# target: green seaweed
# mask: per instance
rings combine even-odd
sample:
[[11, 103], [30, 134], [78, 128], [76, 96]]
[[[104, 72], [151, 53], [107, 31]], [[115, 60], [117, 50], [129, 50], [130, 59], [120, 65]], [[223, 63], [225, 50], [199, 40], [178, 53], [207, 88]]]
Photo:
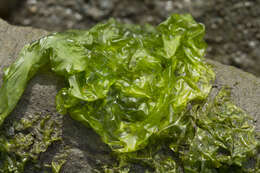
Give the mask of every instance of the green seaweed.
[[[23, 118], [19, 121], [15, 121], [9, 126], [7, 130], [2, 130], [0, 138], [1, 143], [0, 146], [0, 173], [21, 173], [24, 171], [26, 164], [31, 163], [36, 164], [40, 154], [46, 151], [48, 147], [56, 141], [61, 140], [61, 136], [60, 123], [58, 120], [52, 119], [48, 116], [41, 117], [40, 115], [35, 115], [29, 118]], [[8, 135], [8, 129], [14, 129], [14, 135]]]
[[[186, 142], [189, 147], [184, 149], [180, 149], [179, 152], [183, 161], [185, 170], [187, 172], [240, 172], [256, 172], [260, 170], [256, 162], [257, 146], [260, 144], [256, 137], [255, 128], [252, 124], [252, 118], [239, 108], [232, 103], [230, 97], [230, 89], [224, 88], [223, 87], [213, 101], [209, 101], [205, 104], [203, 106], [199, 105], [192, 107], [196, 110], [191, 111], [191, 116], [196, 126], [193, 137], [186, 141]], [[251, 158], [251, 168], [246, 166]]]
[[52, 172], [55, 173], [59, 173], [62, 167], [66, 162], [67, 154], [65, 153], [61, 153], [57, 155], [55, 155], [55, 157], [53, 159], [51, 163]]
[[[69, 115], [74, 119], [92, 128], [111, 149], [120, 163], [105, 170], [109, 171], [126, 172], [132, 170], [131, 163], [146, 166], [148, 171], [157, 172], [228, 172], [232, 169], [246, 172], [255, 171], [254, 169], [245, 169], [244, 163], [256, 154], [256, 149], [259, 143], [255, 136], [254, 129], [245, 113], [228, 100], [228, 93], [221, 91], [214, 101], [207, 100], [215, 78], [214, 72], [204, 59], [206, 44], [203, 39], [205, 31], [204, 25], [195, 22], [190, 15], [175, 15], [171, 16], [156, 27], [148, 25], [142, 26], [126, 24], [122, 24], [112, 19], [105, 23], [98, 24], [89, 30], [74, 30], [52, 34], [25, 46], [21, 51], [18, 59], [8, 68], [4, 71], [3, 84], [0, 90], [0, 126], [15, 107], [25, 88], [28, 81], [37, 73], [38, 69], [44, 66], [57, 75], [63, 76], [67, 82], [66, 87], [60, 90], [56, 97], [56, 104], [58, 112]], [[1, 145], [2, 150], [9, 151], [4, 140]], [[54, 171], [59, 170], [60, 166], [53, 163], [52, 167]], [[41, 138], [47, 147], [50, 143], [45, 138]], [[43, 133], [49, 137], [52, 132], [47, 130]], [[46, 146], [42, 151], [40, 145], [37, 151], [45, 152]], [[23, 136], [16, 139], [25, 140]]]
[[241, 109], [232, 103], [229, 88], [224, 87], [218, 92], [216, 96], [209, 96], [205, 101], [198, 103], [193, 103], [192, 108], [186, 110], [178, 126], [182, 128], [183, 133], [181, 133], [173, 126], [169, 128], [169, 132], [172, 136], [168, 135], [164, 137], [161, 136], [155, 140], [151, 141], [148, 146], [135, 152], [127, 153], [115, 153], [119, 162], [115, 165], [109, 166], [105, 168], [105, 172], [118, 172], [126, 170], [133, 172], [133, 168], [135, 164], [142, 165], [145, 171], [143, 172], [164, 173], [224, 173], [255, 173], [260, 171], [259, 162], [259, 141], [252, 122], [252, 118]]

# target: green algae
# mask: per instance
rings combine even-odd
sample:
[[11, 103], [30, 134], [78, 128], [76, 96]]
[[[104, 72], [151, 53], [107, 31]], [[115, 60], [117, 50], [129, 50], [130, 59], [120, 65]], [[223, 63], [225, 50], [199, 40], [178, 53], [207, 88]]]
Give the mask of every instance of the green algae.
[[67, 159], [66, 160], [67, 156], [67, 153], [60, 153], [56, 155], [55, 155], [51, 163], [52, 172], [55, 173], [59, 173], [63, 165], [66, 163]]
[[[114, 172], [119, 173], [122, 171], [134, 172], [133, 169], [135, 164], [142, 165], [145, 173], [155, 173], [199, 173], [254, 173], [260, 171], [259, 158], [259, 141], [252, 122], [252, 118], [241, 109], [233, 104], [230, 94], [231, 89], [224, 87], [214, 96], [209, 96], [204, 102], [196, 103], [192, 103], [192, 106], [183, 115], [182, 123], [179, 124], [182, 128], [183, 133], [176, 134], [176, 126], [170, 129], [172, 137], [166, 136], [165, 138], [161, 137], [151, 143], [145, 149], [130, 153], [117, 155], [118, 164], [106, 167], [105, 172]], [[188, 127], [183, 125], [189, 123]]]
[[[49, 146], [55, 142], [61, 140], [61, 122], [58, 120], [50, 118], [50, 116], [45, 116], [43, 117], [39, 115], [35, 115], [28, 118], [23, 118], [19, 121], [15, 121], [6, 129], [1, 130], [1, 134], [0, 141], [1, 139], [0, 163], [0, 173], [22, 173], [24, 170], [27, 164], [31, 163], [37, 165], [37, 161], [39, 158], [40, 154], [46, 152]], [[13, 134], [9, 134], [7, 133], [9, 129], [13, 129]]]
[[[190, 15], [173, 15], [156, 27], [147, 25], [142, 26], [123, 24], [113, 20], [95, 26], [89, 30], [75, 30], [52, 34], [25, 46], [20, 53], [20, 58], [5, 70], [2, 87], [0, 89], [0, 125], [14, 108], [21, 96], [28, 82], [37, 72], [39, 68], [44, 67], [67, 80], [67, 85], [56, 95], [56, 102], [57, 110], [63, 114], [68, 113], [74, 119], [93, 129], [110, 148], [117, 159], [119, 163], [105, 167], [104, 172], [133, 172], [135, 163], [145, 167], [146, 172], [166, 173], [193, 172], [211, 173], [236, 171], [241, 172], [257, 172], [259, 165], [255, 158], [259, 142], [255, 136], [254, 128], [248, 115], [230, 101], [229, 91], [222, 89], [214, 99], [210, 99], [209, 94], [215, 78], [214, 72], [204, 59], [206, 44], [203, 39], [205, 29], [203, 25], [195, 22]], [[22, 171], [28, 160], [36, 160], [39, 154], [44, 152], [55, 141], [60, 140], [58, 131], [52, 131], [53, 123], [48, 117], [40, 121], [36, 120], [38, 137], [30, 133], [26, 134], [18, 133], [12, 139], [1, 138], [0, 151], [4, 161], [1, 165], [8, 172]], [[65, 161], [62, 159], [54, 160], [50, 166], [54, 172], [58, 172]], [[30, 128], [30, 120], [24, 120], [22, 125], [16, 125], [21, 129]], [[247, 160], [253, 160], [251, 168], [246, 166]]]

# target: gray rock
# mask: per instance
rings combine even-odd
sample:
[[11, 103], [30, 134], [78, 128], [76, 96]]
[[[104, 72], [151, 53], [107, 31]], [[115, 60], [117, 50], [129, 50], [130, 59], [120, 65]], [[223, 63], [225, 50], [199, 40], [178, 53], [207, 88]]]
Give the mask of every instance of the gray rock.
[[[113, 160], [109, 153], [111, 153], [109, 149], [92, 130], [73, 120], [68, 116], [62, 117], [63, 122], [62, 127], [62, 135], [64, 143], [60, 144], [61, 143], [54, 144], [47, 152], [53, 152], [58, 151], [65, 145], [70, 148], [67, 151], [69, 155], [68, 160], [63, 167], [61, 172], [66, 173], [93, 172], [92, 169], [100, 166], [100, 163], [111, 163]], [[260, 129], [260, 79], [250, 74], [233, 67], [227, 66], [214, 61], [208, 61], [212, 65], [216, 73], [216, 87], [211, 91], [214, 92], [222, 86], [228, 86], [232, 88], [232, 95], [234, 102], [252, 116], [254, 116], [258, 132]], [[48, 114], [54, 117], [61, 117], [56, 111], [55, 104], [55, 96], [57, 92], [63, 85], [63, 80], [56, 76], [54, 76], [47, 72], [40, 72], [40, 74], [33, 78], [29, 83], [20, 101], [15, 109], [7, 119], [18, 119], [22, 117], [37, 114], [44, 116]], [[2, 80], [3, 68], [9, 66], [18, 56], [20, 50], [24, 45], [42, 37], [49, 33], [45, 31], [28, 27], [20, 27], [12, 26], [0, 19], [0, 77]], [[40, 158], [49, 160], [48, 159], [52, 154], [46, 154]], [[2, 82], [0, 79], [0, 86]]]

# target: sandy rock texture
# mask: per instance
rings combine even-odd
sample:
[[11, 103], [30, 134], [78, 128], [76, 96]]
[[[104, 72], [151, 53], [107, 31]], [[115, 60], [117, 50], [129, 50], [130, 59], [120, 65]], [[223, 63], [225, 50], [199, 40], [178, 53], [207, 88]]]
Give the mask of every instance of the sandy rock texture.
[[[47, 162], [58, 152], [67, 151], [69, 155], [68, 160], [63, 167], [61, 171], [63, 173], [84, 173], [93, 172], [93, 169], [100, 167], [104, 163], [110, 163], [114, 161], [109, 154], [110, 150], [91, 129], [87, 128], [79, 123], [73, 120], [68, 116], [62, 116], [56, 113], [55, 104], [55, 96], [57, 92], [63, 85], [63, 80], [56, 76], [52, 76], [49, 72], [42, 72], [31, 80], [22, 98], [15, 109], [5, 122], [10, 121], [31, 115], [38, 114], [45, 116], [46, 114], [62, 119], [62, 134], [63, 142], [59, 142], [55, 143], [48, 148], [47, 152], [41, 155], [40, 160], [43, 164]], [[209, 60], [209, 62], [213, 67], [216, 73], [216, 80], [212, 92], [215, 92], [221, 88], [221, 86], [228, 86], [232, 88], [232, 96], [236, 104], [254, 117], [258, 132], [260, 129], [260, 79], [250, 74], [233, 67], [228, 66]], [[24, 45], [42, 37], [49, 33], [45, 31], [28, 27], [19, 27], [13, 26], [0, 19], [0, 79], [2, 78], [3, 72], [3, 68], [11, 64], [18, 56], [20, 50]], [[25, 172], [28, 173], [32, 173], [30, 166], [29, 164]], [[143, 172], [141, 168], [139, 172]]]

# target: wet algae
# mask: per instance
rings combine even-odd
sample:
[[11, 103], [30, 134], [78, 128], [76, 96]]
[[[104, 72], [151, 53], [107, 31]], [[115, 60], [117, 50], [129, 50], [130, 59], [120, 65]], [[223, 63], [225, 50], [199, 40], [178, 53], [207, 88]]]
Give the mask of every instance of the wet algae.
[[[0, 173], [18, 173], [23, 172], [26, 167], [26, 164], [30, 164], [34, 165], [34, 172], [38, 172], [42, 169], [37, 167], [39, 167], [38, 161], [40, 154], [46, 152], [49, 146], [55, 142], [61, 140], [61, 119], [55, 119], [48, 116], [33, 115], [22, 119], [18, 121], [15, 121], [9, 124], [5, 124], [3, 128], [0, 133], [1, 146], [0, 159]], [[56, 163], [56, 159], [52, 161]]]
[[[61, 33], [55, 33], [27, 45], [22, 49], [19, 59], [5, 70], [2, 87], [0, 89], [0, 125], [14, 108], [22, 94], [28, 81], [37, 73], [38, 69], [44, 66], [48, 67], [54, 74], [62, 76], [67, 80], [67, 86], [59, 91], [56, 97], [56, 104], [58, 112], [69, 115], [74, 119], [93, 129], [111, 149], [111, 153], [117, 158], [118, 164], [104, 166], [103, 172], [134, 172], [134, 165], [138, 164], [147, 168], [147, 172], [203, 172], [207, 173], [224, 172], [257, 172], [259, 167], [259, 160], [256, 159], [257, 149], [259, 145], [254, 128], [248, 115], [230, 101], [229, 89], [223, 89], [213, 98], [209, 96], [215, 77], [213, 70], [204, 60], [206, 45], [203, 39], [205, 29], [203, 25], [195, 22], [190, 15], [173, 15], [156, 27], [148, 25], [140, 26], [129, 24], [122, 24], [112, 19], [105, 23], [98, 24], [89, 30], [73, 30]], [[8, 156], [8, 142], [3, 138], [1, 153]], [[54, 164], [54, 171], [61, 168]], [[250, 167], [246, 166], [250, 159]]]

